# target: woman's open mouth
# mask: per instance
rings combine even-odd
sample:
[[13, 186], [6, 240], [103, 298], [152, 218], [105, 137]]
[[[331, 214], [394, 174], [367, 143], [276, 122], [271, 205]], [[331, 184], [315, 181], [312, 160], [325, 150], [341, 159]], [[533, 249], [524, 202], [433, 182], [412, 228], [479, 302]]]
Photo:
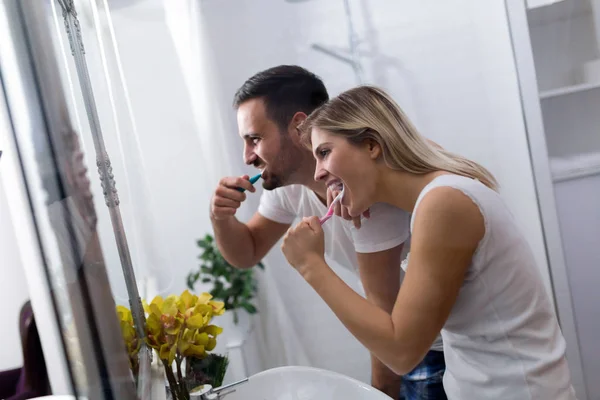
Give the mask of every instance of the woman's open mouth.
[[331, 182], [327, 185], [330, 190], [334, 193], [339, 192], [343, 189], [343, 185], [341, 181], [340, 180], [336, 180], [336, 181]]

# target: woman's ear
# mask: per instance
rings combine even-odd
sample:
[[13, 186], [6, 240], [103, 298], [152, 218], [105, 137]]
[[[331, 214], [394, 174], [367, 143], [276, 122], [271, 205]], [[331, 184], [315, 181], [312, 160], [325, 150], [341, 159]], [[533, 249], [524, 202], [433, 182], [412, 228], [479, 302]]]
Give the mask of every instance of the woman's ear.
[[382, 155], [382, 150], [381, 146], [376, 140], [369, 138], [365, 140], [365, 145], [369, 153], [372, 160], [378, 159]]

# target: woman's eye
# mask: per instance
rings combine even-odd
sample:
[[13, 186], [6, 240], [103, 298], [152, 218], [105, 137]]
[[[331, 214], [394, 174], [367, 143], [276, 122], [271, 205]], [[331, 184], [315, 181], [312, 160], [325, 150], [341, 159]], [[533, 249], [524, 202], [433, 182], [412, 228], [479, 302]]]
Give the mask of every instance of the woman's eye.
[[320, 157], [323, 158], [328, 154], [329, 154], [330, 150], [326, 149], [322, 149], [324, 150], [320, 150], [319, 153]]

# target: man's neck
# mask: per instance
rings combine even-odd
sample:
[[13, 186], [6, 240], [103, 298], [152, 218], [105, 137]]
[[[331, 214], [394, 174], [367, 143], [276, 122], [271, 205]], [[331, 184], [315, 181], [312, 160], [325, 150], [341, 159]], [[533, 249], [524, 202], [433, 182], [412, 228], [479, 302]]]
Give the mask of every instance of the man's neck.
[[325, 206], [327, 202], [327, 189], [326, 184], [322, 181], [314, 181], [316, 162], [311, 152], [307, 152], [305, 157], [301, 160], [302, 169], [296, 172], [294, 179], [294, 183], [303, 185], [314, 192], [321, 201]]
[[322, 203], [326, 205], [327, 193], [327, 189], [326, 184], [322, 181], [315, 181], [314, 178], [314, 164], [311, 168], [307, 168], [304, 174], [297, 178], [297, 183], [302, 185], [313, 191], [322, 202]]
[[322, 181], [317, 182], [313, 179], [311, 182], [307, 182], [304, 186], [313, 191], [321, 201], [324, 205], [327, 205], [327, 188], [324, 182]]

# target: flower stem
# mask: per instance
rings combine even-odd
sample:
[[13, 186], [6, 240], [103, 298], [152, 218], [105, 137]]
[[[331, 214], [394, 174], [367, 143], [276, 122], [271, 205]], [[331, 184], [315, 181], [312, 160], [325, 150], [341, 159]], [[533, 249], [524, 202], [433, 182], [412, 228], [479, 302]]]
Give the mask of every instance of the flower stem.
[[180, 391], [176, 380], [172, 370], [172, 366], [170, 366], [166, 360], [162, 360], [163, 364], [165, 368], [165, 372], [171, 391], [174, 400], [181, 400]]
[[191, 369], [191, 363], [189, 358], [186, 358], [186, 378], [190, 379], [189, 378], [191, 375], [192, 374]]
[[182, 399], [189, 400], [189, 391], [185, 382], [182, 375], [181, 364], [181, 357], [177, 356], [179, 357], [176, 357], [176, 362], [178, 378], [181, 390], [181, 391], [183, 395]]

